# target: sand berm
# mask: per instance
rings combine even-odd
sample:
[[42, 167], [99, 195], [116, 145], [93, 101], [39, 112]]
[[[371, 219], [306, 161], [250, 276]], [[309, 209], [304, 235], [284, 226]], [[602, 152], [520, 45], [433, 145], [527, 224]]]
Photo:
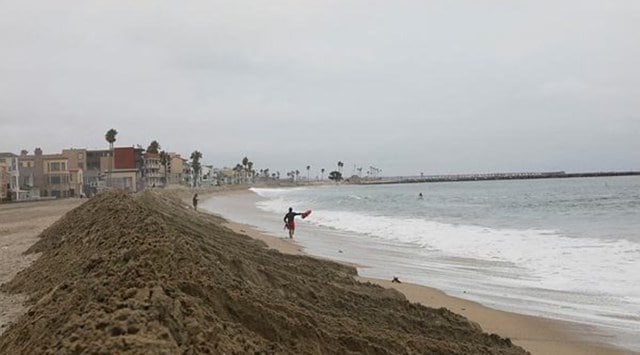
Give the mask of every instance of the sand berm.
[[223, 220], [215, 216], [194, 211], [178, 199], [156, 192], [147, 192], [132, 196], [119, 192], [109, 192], [95, 197], [71, 211], [41, 233], [39, 240], [26, 253], [43, 253], [34, 263], [1, 287], [2, 291], [28, 294], [28, 311], [9, 327], [0, 338], [0, 354], [60, 353], [181, 354], [209, 353], [217, 354], [526, 354], [524, 350], [512, 344], [510, 340], [482, 332], [479, 326], [444, 308], [435, 309], [408, 302], [400, 292], [355, 280], [356, 270], [351, 267], [306, 256], [284, 254], [266, 247], [262, 242], [234, 232], [222, 225]]

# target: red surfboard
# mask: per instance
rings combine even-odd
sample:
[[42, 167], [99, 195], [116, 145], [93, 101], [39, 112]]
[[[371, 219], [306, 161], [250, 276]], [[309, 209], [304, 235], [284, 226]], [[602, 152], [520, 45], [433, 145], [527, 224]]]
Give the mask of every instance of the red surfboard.
[[304, 212], [301, 215], [302, 218], [304, 219], [312, 213], [312, 210], [308, 210]]

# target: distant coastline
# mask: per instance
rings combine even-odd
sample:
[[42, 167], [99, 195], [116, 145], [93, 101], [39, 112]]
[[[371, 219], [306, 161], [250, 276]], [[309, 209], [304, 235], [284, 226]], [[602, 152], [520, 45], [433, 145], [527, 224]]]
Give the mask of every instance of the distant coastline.
[[497, 173], [475, 174], [430, 175], [419, 176], [415, 177], [386, 177], [375, 179], [357, 179], [357, 181], [351, 181], [352, 183], [367, 184], [389, 184], [412, 183], [441, 182], [487, 181], [492, 180], [513, 180], [536, 179], [571, 178], [604, 177], [627, 176], [640, 176], [640, 171], [602, 172], [565, 173], [563, 170], [556, 172], [534, 172], [512, 173]]

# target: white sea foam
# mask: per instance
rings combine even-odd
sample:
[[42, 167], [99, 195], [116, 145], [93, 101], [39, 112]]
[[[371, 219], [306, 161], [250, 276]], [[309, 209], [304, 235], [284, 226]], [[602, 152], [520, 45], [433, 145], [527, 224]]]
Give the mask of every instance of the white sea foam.
[[[632, 295], [640, 295], [640, 245], [626, 240], [611, 241], [588, 238], [575, 238], [565, 237], [549, 230], [531, 230], [497, 229], [465, 225], [453, 225], [419, 219], [363, 215], [359, 213], [318, 210], [309, 222], [317, 225], [366, 235], [375, 238], [389, 240], [435, 250], [444, 255], [454, 257], [487, 260], [509, 264], [518, 268], [518, 274], [527, 278], [518, 280], [522, 286], [546, 288], [556, 290], [596, 293], [610, 288], [603, 285], [603, 279], [615, 289], [621, 288], [621, 293]], [[284, 206], [290, 204], [283, 199], [261, 202], [260, 207], [276, 212], [282, 211]]]

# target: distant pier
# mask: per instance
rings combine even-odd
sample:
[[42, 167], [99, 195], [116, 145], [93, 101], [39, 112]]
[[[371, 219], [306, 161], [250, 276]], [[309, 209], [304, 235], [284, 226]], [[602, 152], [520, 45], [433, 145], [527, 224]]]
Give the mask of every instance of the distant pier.
[[557, 172], [532, 172], [510, 173], [463, 174], [442, 175], [407, 176], [401, 177], [383, 177], [371, 179], [360, 179], [354, 183], [365, 184], [388, 184], [411, 183], [440, 182], [482, 181], [499, 180], [513, 180], [536, 179], [569, 178], [602, 177], [625, 176], [640, 176], [640, 171], [608, 172], [567, 173], [562, 170]]

